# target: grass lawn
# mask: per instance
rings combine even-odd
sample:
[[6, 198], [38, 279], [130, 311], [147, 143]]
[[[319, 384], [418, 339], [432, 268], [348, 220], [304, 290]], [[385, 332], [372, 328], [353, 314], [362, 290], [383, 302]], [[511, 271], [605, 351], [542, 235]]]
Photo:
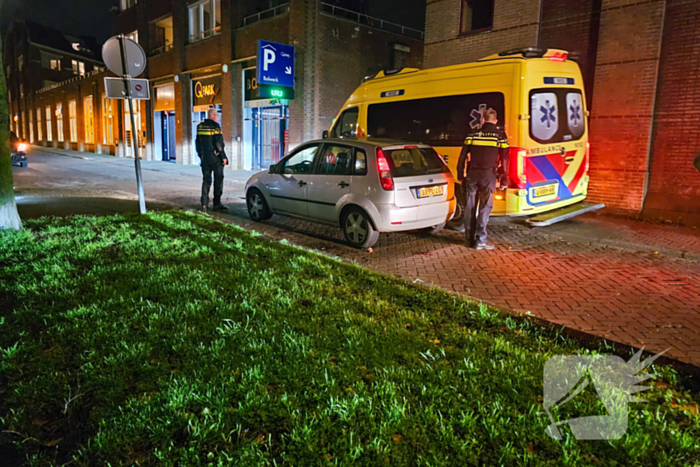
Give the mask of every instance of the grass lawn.
[[[550, 420], [542, 413], [543, 367], [550, 356], [599, 352], [527, 322], [436, 290], [423, 289], [295, 247], [262, 239], [254, 234], [195, 214], [171, 212], [144, 216], [85, 217], [28, 221], [24, 232], [0, 232], [0, 408], [3, 443], [15, 442], [33, 465], [103, 466], [340, 465], [356, 466], [621, 465], [683, 466], [700, 464], [700, 417], [695, 412], [700, 397], [684, 378], [669, 367], [653, 366], [660, 375], [642, 396], [650, 403], [631, 405], [628, 433], [617, 441], [577, 441], [565, 428], [562, 442], [544, 434]], [[606, 413], [593, 391], [584, 392], [556, 414], [559, 418]]]

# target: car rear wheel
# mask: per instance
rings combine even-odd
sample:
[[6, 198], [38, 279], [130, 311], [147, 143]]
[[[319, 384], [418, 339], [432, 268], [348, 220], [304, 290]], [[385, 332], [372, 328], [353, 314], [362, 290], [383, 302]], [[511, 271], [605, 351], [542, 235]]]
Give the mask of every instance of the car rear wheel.
[[373, 226], [368, 215], [362, 210], [358, 208], [352, 208], [347, 211], [342, 220], [342, 227], [347, 243], [356, 248], [369, 248], [375, 245], [379, 237], [379, 233]]
[[272, 214], [268, 206], [264, 197], [260, 191], [256, 189], [252, 189], [248, 191], [247, 198], [247, 207], [251, 219], [257, 222], [265, 221], [271, 218]]

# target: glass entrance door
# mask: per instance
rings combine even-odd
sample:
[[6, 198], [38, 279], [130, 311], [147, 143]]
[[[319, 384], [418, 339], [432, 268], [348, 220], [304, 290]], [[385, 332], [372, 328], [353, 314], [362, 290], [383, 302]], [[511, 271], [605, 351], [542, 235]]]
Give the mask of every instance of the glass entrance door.
[[277, 163], [283, 156], [285, 152], [285, 133], [288, 128], [289, 112], [289, 107], [284, 105], [264, 107], [245, 108], [244, 136], [244, 169], [249, 170], [265, 170], [271, 165]]

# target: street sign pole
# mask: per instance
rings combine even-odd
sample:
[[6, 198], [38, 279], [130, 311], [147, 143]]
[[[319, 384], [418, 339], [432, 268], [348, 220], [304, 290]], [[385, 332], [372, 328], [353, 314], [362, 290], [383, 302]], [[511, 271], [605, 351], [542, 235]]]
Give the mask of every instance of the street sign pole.
[[139, 209], [141, 214], [147, 214], [144, 191], [143, 187], [138, 142], [138, 134], [136, 130], [133, 106], [133, 101], [131, 94], [130, 77], [128, 73], [126, 55], [124, 43], [125, 37], [120, 34], [119, 40], [123, 72], [123, 78], [130, 115], [131, 131], [131, 136], [134, 152], [136, 177], [139, 202]]

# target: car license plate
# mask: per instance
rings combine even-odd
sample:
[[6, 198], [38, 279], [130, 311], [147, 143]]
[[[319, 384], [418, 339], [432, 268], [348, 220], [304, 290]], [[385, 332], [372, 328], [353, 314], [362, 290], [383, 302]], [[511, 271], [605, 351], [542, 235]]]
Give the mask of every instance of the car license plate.
[[425, 187], [416, 189], [418, 198], [423, 198], [435, 196], [440, 196], [444, 194], [443, 186], [435, 186], [431, 187]]
[[536, 198], [553, 195], [556, 193], [556, 184], [551, 184], [553, 185], [549, 185], [535, 188], [534, 191], [534, 197]]

